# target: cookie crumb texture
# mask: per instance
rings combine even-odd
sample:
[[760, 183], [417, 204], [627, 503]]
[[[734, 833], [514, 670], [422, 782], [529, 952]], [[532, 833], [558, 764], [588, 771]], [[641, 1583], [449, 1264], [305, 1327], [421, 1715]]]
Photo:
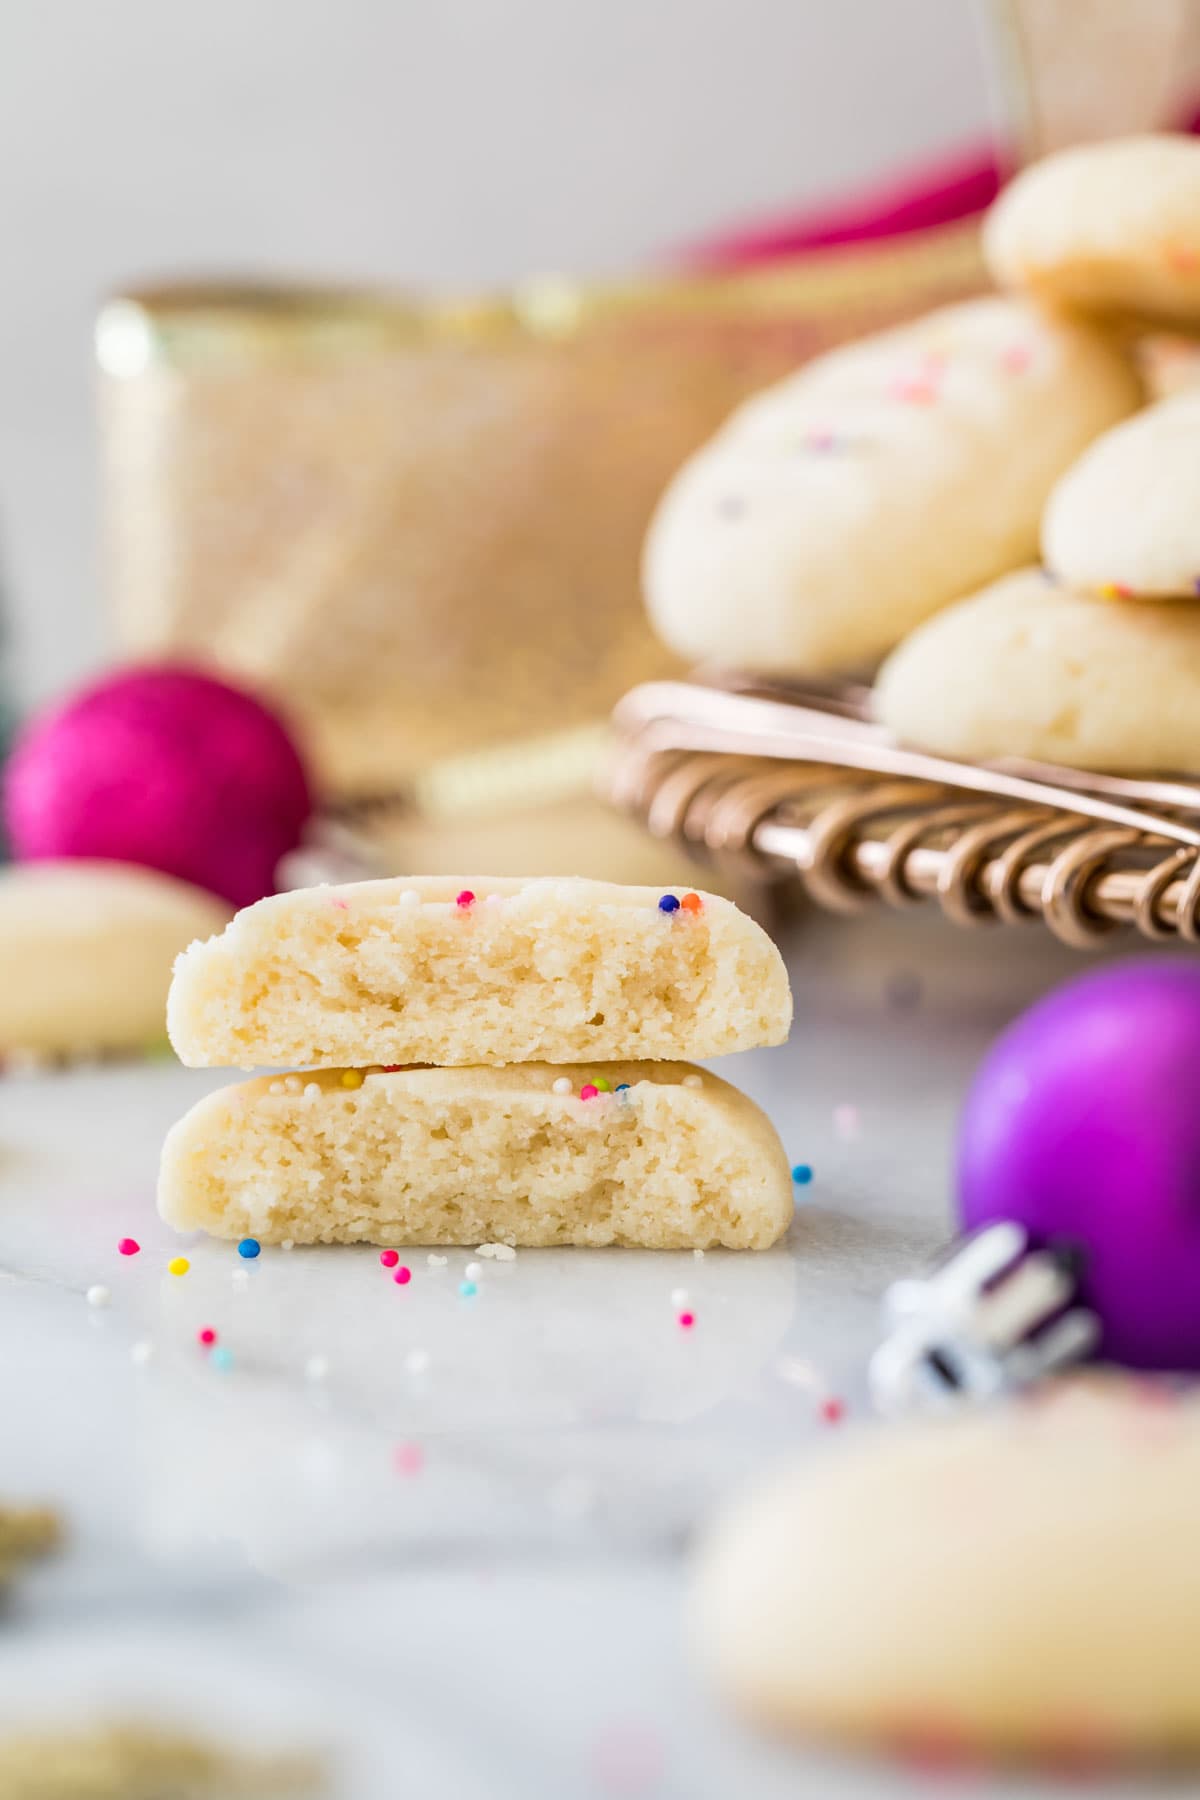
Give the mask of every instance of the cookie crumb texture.
[[576, 1063], [590, 1058], [712, 1056], [784, 1041], [791, 1022], [791, 998], [783, 962], [767, 934], [728, 901], [702, 893], [698, 910], [660, 911], [660, 890], [568, 879], [526, 881], [412, 877], [296, 891], [267, 899], [239, 914], [220, 936], [192, 946], [177, 962], [168, 1005], [168, 1030], [181, 1061], [196, 1067], [317, 1066], [415, 1063], [455, 1066], [534, 1061]]
[[[159, 1184], [159, 1211], [175, 1227], [235, 1240], [249, 1233], [268, 1244], [355, 1242], [473, 1246], [492, 1239], [519, 1246], [604, 1245], [674, 1249], [699, 1246], [764, 1249], [781, 1237], [793, 1215], [790, 1173], [781, 1142], [766, 1116], [737, 1089], [707, 1073], [701, 1089], [683, 1086], [688, 1064], [592, 1064], [570, 1070], [572, 1093], [553, 1092], [557, 1068], [532, 1063], [501, 1069], [416, 1069], [368, 1074], [359, 1089], [343, 1087], [339, 1071], [322, 1071], [317, 1100], [273, 1088], [267, 1077], [236, 1084], [205, 1098], [167, 1135]], [[580, 1087], [606, 1078], [611, 1091], [581, 1100]]]

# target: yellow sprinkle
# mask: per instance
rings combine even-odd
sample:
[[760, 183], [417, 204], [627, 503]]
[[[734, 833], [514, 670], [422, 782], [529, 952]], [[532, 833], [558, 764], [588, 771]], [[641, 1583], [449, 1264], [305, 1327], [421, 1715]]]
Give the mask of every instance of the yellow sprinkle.
[[600, 1091], [606, 1092], [611, 1091], [609, 1082], [604, 1077], [599, 1077], [594, 1080], [594, 1086]]
[[360, 1087], [364, 1079], [360, 1070], [353, 1069], [344, 1071], [341, 1076], [341, 1084], [344, 1088], [353, 1089]]
[[190, 1270], [190, 1262], [186, 1257], [178, 1256], [168, 1261], [168, 1271], [175, 1276], [183, 1276]]

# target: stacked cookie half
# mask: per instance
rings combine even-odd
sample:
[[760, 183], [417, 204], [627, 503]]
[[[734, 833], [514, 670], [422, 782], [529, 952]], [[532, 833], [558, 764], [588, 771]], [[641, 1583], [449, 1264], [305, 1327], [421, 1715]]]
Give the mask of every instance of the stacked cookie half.
[[167, 1136], [160, 1179], [159, 1210], [173, 1226], [262, 1241], [549, 1245], [766, 1248], [782, 1235], [793, 1213], [788, 1161], [770, 1121], [738, 1089], [685, 1061], [784, 1041], [792, 1006], [784, 963], [767, 935], [725, 899], [569, 879], [517, 881], [424, 878], [313, 888], [269, 898], [241, 912], [219, 936], [195, 944], [178, 959], [168, 1005], [168, 1033], [182, 1061], [191, 1066], [304, 1070], [228, 1086], [201, 1101]]

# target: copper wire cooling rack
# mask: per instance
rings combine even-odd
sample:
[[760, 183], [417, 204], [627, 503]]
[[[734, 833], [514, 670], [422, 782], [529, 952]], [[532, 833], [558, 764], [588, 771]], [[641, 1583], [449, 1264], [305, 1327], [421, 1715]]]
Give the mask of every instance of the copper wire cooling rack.
[[721, 679], [652, 683], [633, 689], [616, 709], [616, 749], [604, 781], [610, 799], [642, 818], [656, 836], [677, 838], [689, 851], [770, 886], [798, 882], [814, 901], [837, 912], [858, 912], [879, 901], [898, 908], [935, 899], [948, 920], [961, 925], [1042, 920], [1061, 941], [1085, 949], [1117, 928], [1132, 926], [1149, 939], [1200, 942], [1200, 782], [1186, 777], [1127, 778], [1014, 760], [987, 764], [960, 762], [901, 747], [868, 718], [866, 689], [850, 687], [803, 688]]

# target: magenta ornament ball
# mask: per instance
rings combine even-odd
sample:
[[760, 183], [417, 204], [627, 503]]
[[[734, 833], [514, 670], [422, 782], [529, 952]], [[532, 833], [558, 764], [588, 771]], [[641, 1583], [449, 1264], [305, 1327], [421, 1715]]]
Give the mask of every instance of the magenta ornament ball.
[[1073, 979], [1031, 1008], [1002, 1035], [978, 1070], [961, 1116], [957, 1160], [958, 1203], [964, 1229], [1007, 1218], [1025, 1226], [1036, 1243], [1079, 1243], [1088, 1253], [1081, 1296], [1098, 1314], [1103, 1330], [1100, 1355], [1131, 1366], [1159, 1370], [1200, 1370], [1200, 963], [1134, 960]]
[[239, 907], [274, 890], [279, 859], [296, 846], [312, 807], [311, 789], [299, 753], [280, 719], [253, 695], [199, 670], [178, 666], [146, 666], [119, 671], [35, 716], [19, 735], [5, 777], [5, 816], [16, 859], [95, 858], [133, 863], [166, 872], [217, 894]]

